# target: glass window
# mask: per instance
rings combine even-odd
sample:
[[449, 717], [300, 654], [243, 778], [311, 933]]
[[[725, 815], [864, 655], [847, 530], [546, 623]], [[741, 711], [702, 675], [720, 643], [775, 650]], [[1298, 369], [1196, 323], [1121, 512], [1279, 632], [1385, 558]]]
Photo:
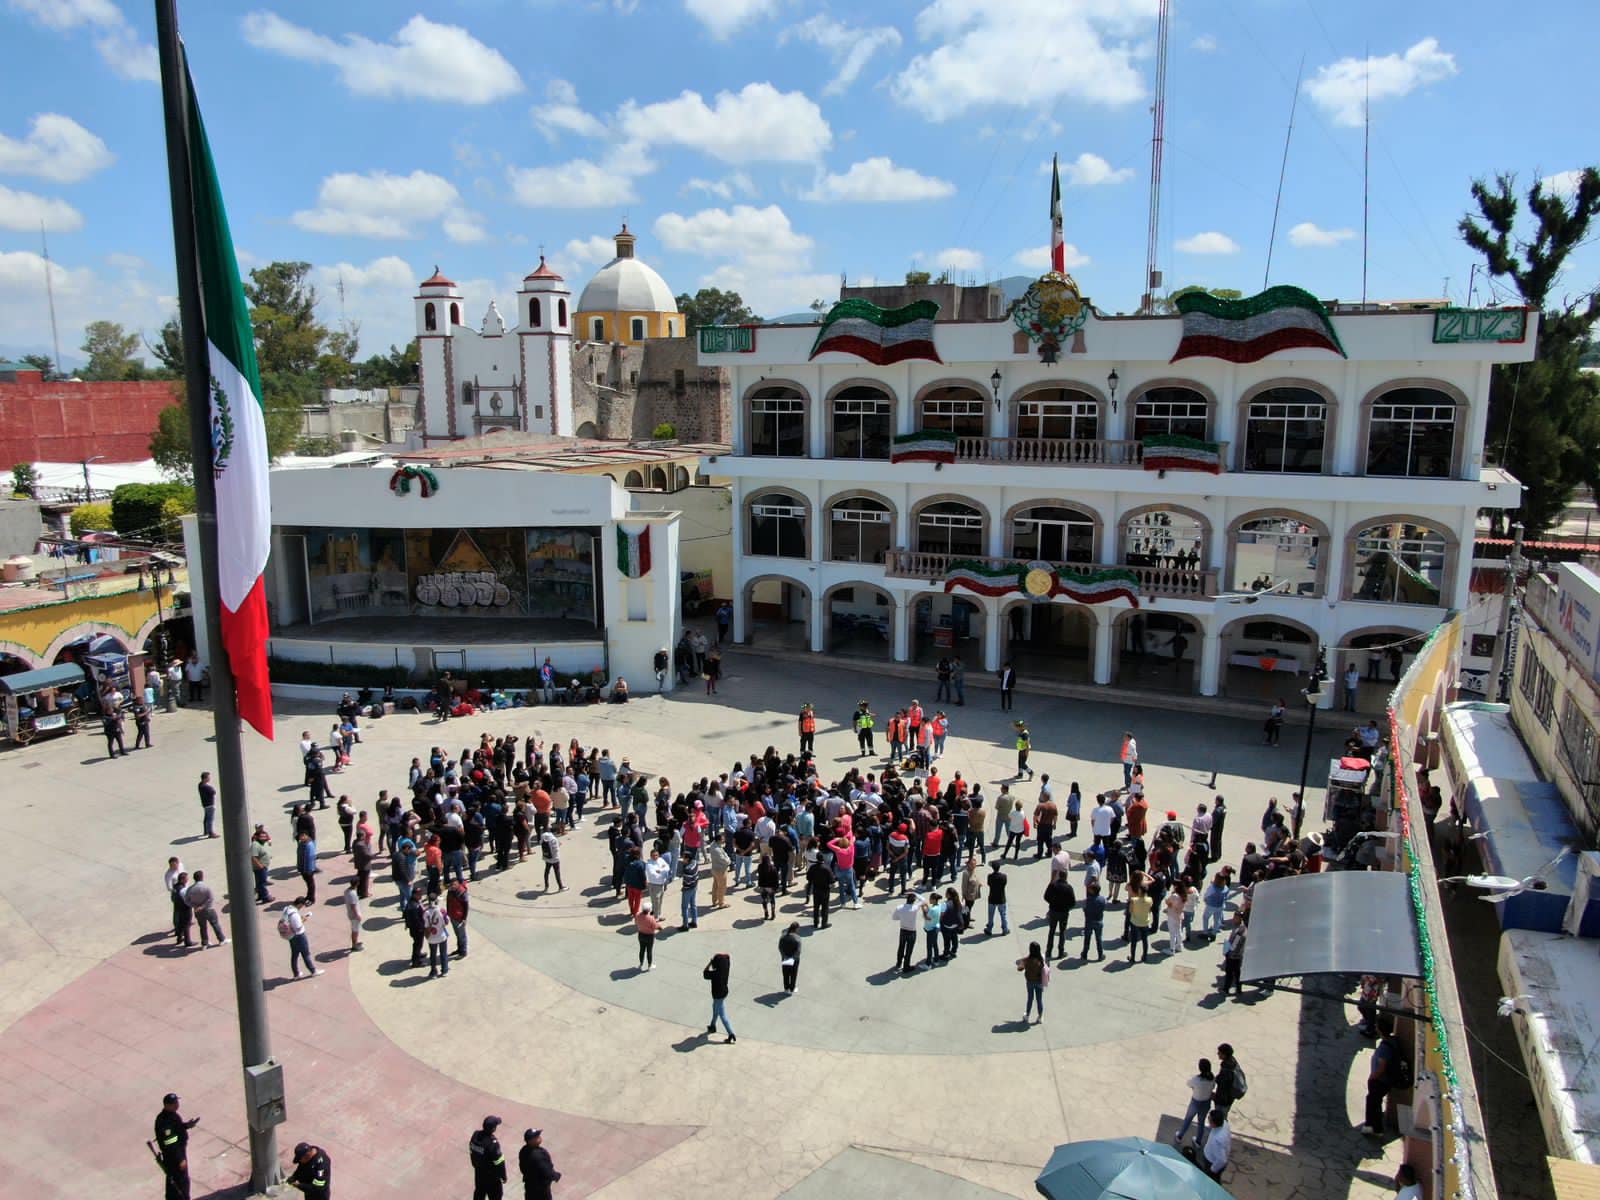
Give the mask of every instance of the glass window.
[[1013, 523], [1013, 555], [1019, 558], [1044, 560], [1050, 562], [1089, 563], [1094, 561], [1094, 521], [1091, 516], [1073, 508], [1038, 507], [1025, 510], [1015, 517]]
[[1405, 388], [1385, 393], [1372, 407], [1367, 450], [1367, 475], [1443, 478], [1450, 476], [1453, 463], [1457, 407], [1450, 397], [1433, 389]]
[[644, 486], [644, 479], [642, 473], [637, 470], [630, 470], [625, 477], [624, 486], [630, 489], [642, 489]]
[[563, 328], [566, 326], [568, 314], [566, 299], [558, 300], [558, 325]]
[[437, 328], [437, 322], [436, 309], [434, 303], [429, 302], [425, 305], [424, 316], [425, 331], [435, 331]]
[[833, 399], [833, 424], [832, 457], [847, 459], [889, 459], [892, 433], [891, 419], [892, 403], [888, 395], [876, 388], [852, 387], [839, 392]]
[[1245, 469], [1249, 471], [1288, 473], [1322, 473], [1327, 410], [1326, 402], [1313, 391], [1297, 388], [1275, 388], [1259, 394], [1250, 402], [1246, 416]]
[[1446, 542], [1443, 536], [1424, 527], [1398, 523], [1368, 527], [1356, 536], [1350, 579], [1350, 592], [1353, 599], [1397, 603], [1436, 605], [1440, 603], [1445, 561]]
[[1126, 565], [1163, 567], [1193, 570], [1202, 567], [1203, 533], [1201, 522], [1181, 512], [1149, 511], [1127, 521], [1122, 560]]
[[985, 432], [986, 402], [981, 395], [967, 388], [952, 387], [934, 390], [923, 397], [920, 410], [920, 426], [922, 430], [949, 431], [960, 437], [983, 437]]
[[980, 512], [970, 506], [956, 502], [945, 501], [929, 504], [920, 511], [917, 520], [917, 550], [926, 553], [943, 553], [966, 556], [983, 556], [983, 518]]
[[638, 341], [646, 339], [646, 323], [644, 319], [635, 317], [631, 319], [631, 340]]
[[[1568, 692], [1564, 700], [1559, 729], [1559, 747], [1562, 759], [1582, 794], [1591, 820], [1595, 814], [1600, 793], [1600, 785], [1596, 782], [1600, 764], [1600, 745], [1595, 730], [1572, 692]], [[1543, 720], [1548, 729], [1547, 717]]]
[[537, 298], [532, 298], [529, 303], [529, 323], [531, 327], [538, 327], [541, 323], [541, 318], [542, 312], [541, 301]]
[[1177, 435], [1206, 440], [1209, 434], [1209, 405], [1204, 396], [1192, 389], [1173, 387], [1151, 389], [1140, 396], [1135, 405], [1134, 438], [1138, 440], [1157, 435]]
[[777, 494], [769, 494], [758, 498], [750, 505], [750, 542], [747, 553], [755, 555], [803, 558], [807, 556], [805, 517], [805, 509], [789, 497]]
[[857, 497], [839, 501], [830, 509], [830, 560], [844, 562], [883, 564], [892, 539], [892, 516], [887, 506], [879, 501]]
[[1234, 574], [1230, 584], [1234, 591], [1259, 591], [1283, 584], [1291, 595], [1314, 595], [1318, 593], [1319, 537], [1308, 524], [1293, 517], [1272, 517], [1243, 522], [1234, 535]]
[[460, 310], [458, 304], [452, 303], [450, 306], [450, 322], [452, 326], [456, 326], [460, 325]]
[[806, 455], [805, 401], [795, 389], [775, 387], [761, 389], [752, 394], [749, 405], [748, 454], [760, 456], [801, 457]]
[[1017, 437], [1031, 439], [1054, 439], [1095, 440], [1099, 438], [1099, 402], [1085, 393], [1069, 389], [1029, 393], [1029, 397], [1018, 402]]
[[1544, 666], [1530, 647], [1524, 646], [1522, 652], [1522, 665], [1519, 678], [1519, 690], [1528, 703], [1535, 717], [1547, 731], [1550, 727], [1554, 706], [1555, 683], [1552, 675]]
[[599, 341], [604, 340], [604, 319], [599, 317], [592, 318], [592, 327], [591, 334], [592, 340]]

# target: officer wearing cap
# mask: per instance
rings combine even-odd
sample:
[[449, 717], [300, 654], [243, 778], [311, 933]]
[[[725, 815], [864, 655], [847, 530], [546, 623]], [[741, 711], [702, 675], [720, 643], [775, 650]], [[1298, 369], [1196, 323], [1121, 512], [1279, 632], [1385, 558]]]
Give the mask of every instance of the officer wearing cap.
[[542, 1129], [527, 1129], [524, 1134], [525, 1142], [519, 1153], [519, 1166], [524, 1185], [524, 1200], [552, 1200], [551, 1184], [561, 1178], [561, 1172], [555, 1169], [549, 1153], [542, 1145]]
[[469, 1153], [474, 1173], [474, 1185], [473, 1200], [502, 1200], [504, 1183], [507, 1177], [505, 1159], [495, 1132], [502, 1123], [500, 1116], [485, 1116], [480, 1130], [474, 1132], [469, 1140]]
[[331, 1160], [323, 1149], [304, 1142], [295, 1145], [293, 1156], [295, 1167], [287, 1182], [307, 1196], [314, 1197], [318, 1200], [326, 1200], [331, 1194]]
[[163, 1108], [154, 1121], [155, 1140], [166, 1177], [165, 1200], [190, 1200], [190, 1180], [187, 1163], [188, 1130], [198, 1124], [198, 1117], [185, 1121], [179, 1113], [179, 1096], [169, 1092], [163, 1098]]

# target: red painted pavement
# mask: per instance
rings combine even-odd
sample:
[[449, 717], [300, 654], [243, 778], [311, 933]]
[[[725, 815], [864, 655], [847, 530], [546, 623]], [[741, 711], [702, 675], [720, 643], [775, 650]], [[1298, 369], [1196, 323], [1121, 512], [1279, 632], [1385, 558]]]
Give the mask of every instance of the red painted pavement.
[[[178, 952], [166, 937], [152, 936], [96, 966], [0, 1035], [0, 1192], [10, 1197], [159, 1197], [162, 1177], [144, 1145], [165, 1091], [179, 1092], [185, 1116], [203, 1118], [190, 1137], [190, 1166], [196, 1198], [239, 1185], [249, 1174], [231, 967], [231, 948]], [[347, 1199], [402, 1194], [445, 1196], [470, 1194], [467, 1138], [488, 1112], [505, 1118], [500, 1134], [512, 1180], [507, 1194], [521, 1194], [515, 1159], [525, 1127], [540, 1127], [562, 1177], [557, 1196], [581, 1197], [634, 1170], [692, 1133], [693, 1127], [630, 1125], [589, 1119], [510, 1102], [457, 1082], [411, 1057], [382, 1034], [355, 999], [348, 982], [348, 960], [369, 971], [381, 962], [371, 947], [353, 956], [329, 944], [346, 933], [339, 909], [321, 906], [312, 952], [327, 974], [294, 982], [287, 977], [287, 947], [262, 915], [274, 1055], [285, 1065], [290, 1120], [277, 1131], [283, 1156], [301, 1139], [322, 1145], [333, 1158], [335, 1195]], [[501, 1030], [483, 1043], [481, 1055], [509, 1055], [507, 1071], [536, 1073], [540, 1065]], [[468, 960], [453, 965], [450, 987], [472, 970]]]

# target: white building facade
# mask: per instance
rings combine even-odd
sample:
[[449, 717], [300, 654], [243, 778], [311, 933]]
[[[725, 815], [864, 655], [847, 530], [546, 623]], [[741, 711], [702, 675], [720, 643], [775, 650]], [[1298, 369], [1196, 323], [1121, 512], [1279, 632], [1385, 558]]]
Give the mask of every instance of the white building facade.
[[[746, 337], [702, 339], [700, 364], [724, 366], [733, 377], [735, 451], [707, 469], [734, 484], [735, 639], [925, 662], [956, 651], [970, 672], [1012, 661], [1023, 681], [1034, 678], [1256, 699], [1295, 694], [1322, 646], [1335, 679], [1353, 662], [1385, 695], [1405, 645], [1467, 602], [1474, 524], [1480, 509], [1517, 507], [1521, 485], [1481, 461], [1492, 364], [1532, 358], [1536, 317], [1526, 313], [1520, 342], [1454, 341], [1446, 312], [1333, 309], [1328, 315], [1347, 356], [1325, 349], [1284, 350], [1254, 362], [1175, 357], [1184, 318], [1088, 316], [1076, 345], [1050, 364], [1009, 319], [933, 323], [937, 358], [878, 366], [843, 352], [812, 355], [816, 326], [758, 326]], [[1136, 596], [1091, 604], [947, 587], [953, 568], [976, 565], [997, 573], [1038, 563], [1092, 577], [1114, 569], [1133, 573]], [[1220, 472], [1146, 469], [1144, 439], [1165, 434], [1216, 444]], [[893, 461], [897, 437], [935, 430], [953, 435], [953, 462]]]

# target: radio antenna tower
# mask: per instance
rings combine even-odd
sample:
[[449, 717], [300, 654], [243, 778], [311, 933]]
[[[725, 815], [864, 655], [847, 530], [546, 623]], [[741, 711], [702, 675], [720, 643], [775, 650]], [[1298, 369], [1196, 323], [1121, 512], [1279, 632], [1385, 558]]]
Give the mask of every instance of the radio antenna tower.
[[1152, 133], [1145, 289], [1141, 300], [1140, 313], [1148, 315], [1154, 311], [1156, 294], [1163, 283], [1156, 266], [1160, 224], [1159, 217], [1162, 163], [1164, 136], [1164, 120], [1170, 15], [1170, 0], [1159, 0], [1155, 92], [1152, 107]]

